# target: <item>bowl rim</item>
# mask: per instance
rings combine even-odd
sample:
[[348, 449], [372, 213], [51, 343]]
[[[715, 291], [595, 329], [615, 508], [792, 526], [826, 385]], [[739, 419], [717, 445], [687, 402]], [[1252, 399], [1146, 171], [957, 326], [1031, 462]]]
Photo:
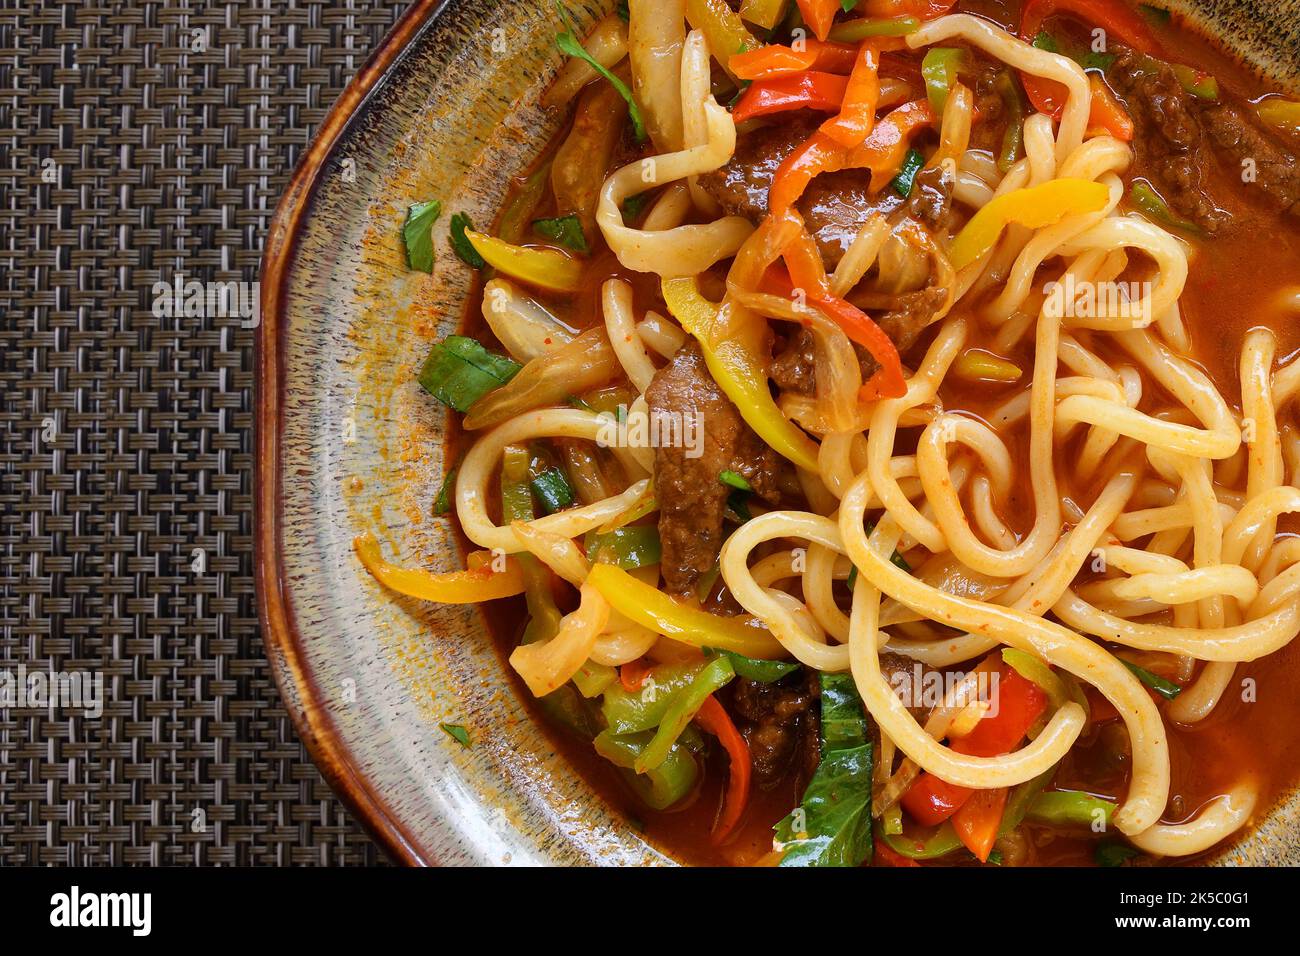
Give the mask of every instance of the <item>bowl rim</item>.
[[299, 736], [327, 783], [393, 861], [408, 865], [437, 865], [438, 860], [403, 823], [365, 776], [322, 701], [321, 690], [303, 656], [301, 636], [285, 586], [281, 547], [283, 490], [281, 482], [284, 373], [281, 359], [284, 340], [283, 308], [299, 235], [327, 164], [376, 89], [419, 36], [436, 21], [452, 0], [414, 0], [364, 62], [332, 105], [294, 171], [269, 224], [260, 270], [260, 324], [255, 351], [255, 392], [253, 501], [254, 581], [263, 642], [281, 698]]

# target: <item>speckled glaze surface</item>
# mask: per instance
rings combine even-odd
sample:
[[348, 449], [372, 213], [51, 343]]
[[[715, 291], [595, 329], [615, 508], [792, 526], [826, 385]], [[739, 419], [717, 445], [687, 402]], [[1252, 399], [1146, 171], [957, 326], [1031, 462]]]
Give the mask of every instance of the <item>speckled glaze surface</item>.
[[[350, 548], [356, 533], [374, 531], [390, 559], [448, 569], [464, 565], [448, 522], [431, 518], [430, 506], [443, 472], [444, 416], [414, 382], [431, 341], [453, 331], [462, 316], [469, 274], [446, 250], [448, 211], [466, 211], [476, 223], [490, 223], [510, 177], [526, 167], [559, 120], [533, 105], [560, 62], [552, 40], [560, 22], [551, 6], [528, 0], [424, 1], [415, 4], [335, 107], [277, 210], [264, 261], [259, 376], [257, 524], [260, 607], [269, 654], [294, 721], [330, 781], [398, 862], [450, 864], [653, 864], [673, 861], [620, 819], [565, 762], [527, 713], [495, 652], [478, 608], [428, 605], [384, 593], [362, 570]], [[1300, 52], [1300, 0], [1174, 4], [1276, 78], [1294, 84]], [[1270, 811], [1253, 833], [1222, 856], [1226, 863], [1300, 864], [1300, 800], [1294, 795]], [[447, 209], [434, 231], [440, 258], [432, 276], [406, 270], [399, 230], [408, 204], [439, 196]], [[582, 27], [614, 5], [567, 3]], [[439, 728], [443, 722], [465, 725], [474, 743], [466, 750]]]

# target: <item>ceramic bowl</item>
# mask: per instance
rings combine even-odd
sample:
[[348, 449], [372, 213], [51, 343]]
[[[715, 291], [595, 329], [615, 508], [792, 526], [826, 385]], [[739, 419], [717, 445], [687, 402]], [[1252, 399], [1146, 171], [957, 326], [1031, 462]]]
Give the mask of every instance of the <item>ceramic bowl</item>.
[[[395, 861], [418, 864], [638, 864], [674, 862], [663, 849], [650, 845], [575, 772], [529, 715], [475, 607], [434, 606], [395, 597], [370, 580], [351, 551], [354, 534], [372, 530], [397, 562], [463, 566], [449, 522], [432, 518], [430, 506], [443, 473], [445, 417], [414, 382], [431, 341], [455, 330], [468, 292], [469, 272], [444, 251], [432, 276], [406, 270], [399, 229], [409, 204], [435, 196], [480, 223], [490, 222], [511, 178], [528, 165], [559, 121], [534, 104], [562, 60], [553, 43], [560, 22], [551, 5], [530, 0], [416, 1], [336, 103], [278, 205], [263, 262], [259, 371], [256, 501], [260, 607], [267, 650], [295, 725], [329, 781]], [[1176, 4], [1224, 38], [1231, 49], [1283, 81], [1293, 81], [1300, 50], [1300, 0]], [[1259, 828], [1220, 858], [1227, 862], [1300, 862], [1300, 801], [1290, 798], [1272, 810]], [[581, 30], [613, 6], [569, 2]], [[467, 750], [439, 727], [444, 723], [464, 725], [474, 744]], [[438, 250], [446, 250], [446, 212], [434, 231]]]

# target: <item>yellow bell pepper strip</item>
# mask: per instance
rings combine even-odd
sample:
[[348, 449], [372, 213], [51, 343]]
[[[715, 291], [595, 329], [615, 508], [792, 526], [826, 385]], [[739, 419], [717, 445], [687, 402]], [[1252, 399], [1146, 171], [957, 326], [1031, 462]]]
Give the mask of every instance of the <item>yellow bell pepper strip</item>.
[[407, 569], [390, 563], [382, 557], [378, 541], [371, 533], [365, 533], [354, 539], [353, 547], [364, 567], [381, 585], [402, 595], [445, 604], [472, 604], [517, 595], [524, 591], [524, 581], [519, 562], [506, 556], [503, 570], [495, 570], [491, 559], [480, 558], [479, 566], [465, 571], [435, 573], [420, 569]]
[[1264, 100], [1257, 105], [1256, 111], [1261, 121], [1271, 126], [1285, 130], [1296, 131], [1300, 130], [1300, 102], [1277, 97]]
[[952, 372], [956, 377], [973, 382], [988, 382], [1013, 383], [1020, 380], [1024, 373], [1020, 367], [1001, 357], [982, 349], [971, 348], [962, 353], [953, 365]]
[[740, 15], [729, 6], [726, 0], [686, 0], [686, 18], [691, 27], [701, 31], [704, 35], [709, 49], [731, 79], [737, 82], [740, 78], [732, 71], [729, 60], [732, 55], [745, 52], [760, 45], [744, 24]]
[[600, 592], [614, 609], [638, 624], [672, 639], [698, 647], [720, 648], [758, 659], [770, 659], [785, 656], [786, 652], [767, 630], [746, 624], [740, 618], [724, 618], [678, 602], [657, 588], [638, 580], [627, 572], [612, 565], [598, 564], [593, 566], [587, 581]]
[[1013, 191], [991, 200], [971, 218], [949, 247], [948, 252], [953, 267], [960, 271], [992, 250], [1008, 225], [1017, 224], [1032, 228], [1039, 228], [1057, 223], [1066, 216], [1096, 212], [1105, 208], [1110, 193], [1104, 184], [1073, 178], [1064, 178]]
[[744, 20], [770, 31], [784, 18], [790, 0], [743, 0], [739, 10], [740, 17]]
[[552, 291], [570, 293], [579, 288], [583, 271], [582, 263], [557, 250], [523, 247], [471, 230], [466, 230], [465, 234], [471, 244], [487, 264], [515, 279]]
[[[764, 324], [748, 316], [745, 321], [720, 322], [721, 309], [701, 295], [696, 277], [662, 280], [662, 293], [668, 308], [684, 329], [699, 341], [709, 370], [721, 389], [737, 407], [745, 421], [771, 447], [798, 466], [813, 471], [817, 470], [817, 445], [782, 413], [771, 395], [762, 350]], [[732, 319], [746, 318], [739, 306], [727, 305]]]

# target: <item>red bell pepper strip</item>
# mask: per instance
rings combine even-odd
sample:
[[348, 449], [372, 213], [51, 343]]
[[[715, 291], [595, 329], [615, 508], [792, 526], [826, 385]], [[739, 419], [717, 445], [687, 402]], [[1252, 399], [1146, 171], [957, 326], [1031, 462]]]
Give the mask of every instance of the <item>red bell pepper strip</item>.
[[715, 736], [728, 754], [729, 764], [729, 777], [721, 811], [712, 835], [712, 840], [716, 845], [724, 842], [738, 824], [748, 803], [751, 782], [752, 764], [750, 752], [746, 742], [724, 709], [714, 696], [710, 695], [693, 718], [704, 729]]
[[951, 820], [954, 831], [963, 844], [982, 862], [986, 862], [997, 838], [1008, 794], [1006, 787], [996, 789], [975, 791], [952, 816]]
[[1027, 0], [1022, 10], [1021, 37], [1031, 42], [1046, 18], [1054, 13], [1069, 13], [1093, 26], [1101, 27], [1109, 37], [1119, 39], [1139, 52], [1155, 56], [1163, 56], [1162, 46], [1143, 18], [1120, 0]]
[[875, 124], [875, 115], [880, 96], [879, 74], [880, 52], [870, 41], [862, 43], [855, 65], [849, 79], [839, 114], [820, 125], [820, 131], [845, 149], [854, 149], [864, 142]]
[[[997, 667], [996, 711], [981, 718], [966, 736], [949, 738], [949, 746], [953, 751], [973, 756], [990, 757], [1008, 753], [1023, 740], [1028, 730], [1047, 708], [1047, 694], [1036, 684], [1028, 680], [1004, 663]], [[934, 825], [951, 817], [977, 792], [950, 784], [929, 773], [922, 772], [900, 801], [917, 822]]]
[[955, 4], [955, 0], [867, 0], [864, 10], [866, 15], [873, 18], [889, 18], [903, 16], [913, 16], [923, 20], [929, 20], [947, 14]]
[[[1070, 13], [1091, 24], [1102, 28], [1110, 36], [1116, 37], [1139, 52], [1162, 56], [1162, 46], [1142, 18], [1117, 0], [1028, 0], [1022, 11], [1020, 35], [1026, 42], [1032, 42], [1047, 17], [1057, 12]], [[1068, 95], [1061, 83], [1021, 72], [1021, 77], [1026, 93], [1035, 109], [1059, 119]], [[1095, 105], [1089, 125], [1110, 128], [1098, 117]]]
[[947, 820], [968, 800], [975, 791], [947, 783], [933, 774], [922, 772], [903, 795], [900, 801], [903, 807], [913, 819], [926, 826], [935, 826]]
[[896, 867], [902, 868], [907, 867], [915, 867], [919, 868], [921, 864], [915, 860], [901, 854], [891, 848], [884, 840], [876, 842], [874, 848], [875, 862], [881, 866]]
[[755, 81], [748, 87], [732, 110], [733, 121], [739, 123], [756, 117], [803, 108], [833, 112], [840, 109], [849, 81], [844, 76], [810, 70], [790, 75]]
[[999, 677], [996, 687], [996, 712], [976, 722], [971, 732], [963, 737], [951, 738], [949, 746], [956, 752], [976, 756], [995, 756], [1008, 753], [1018, 745], [1028, 730], [1047, 708], [1048, 698], [1043, 689], [1004, 664], [996, 670]]
[[795, 0], [804, 20], [818, 40], [826, 40], [831, 28], [835, 15], [841, 8], [841, 0]]

